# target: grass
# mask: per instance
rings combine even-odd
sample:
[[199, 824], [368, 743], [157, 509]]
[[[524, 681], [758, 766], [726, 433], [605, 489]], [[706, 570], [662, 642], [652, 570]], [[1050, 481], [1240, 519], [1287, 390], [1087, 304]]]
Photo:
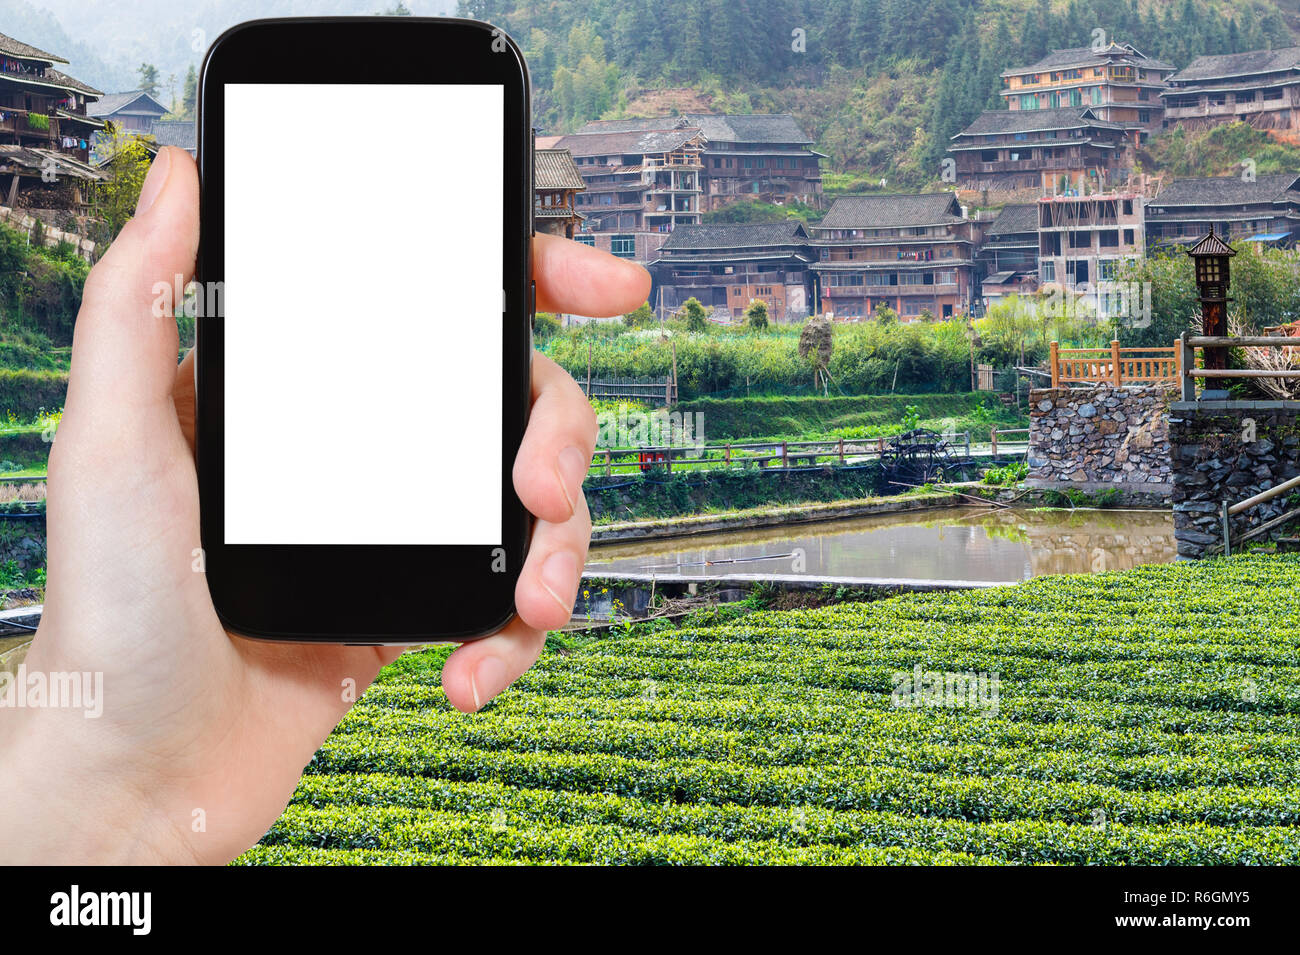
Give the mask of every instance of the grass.
[[973, 440], [987, 440], [991, 424], [1005, 428], [1026, 426], [1028, 417], [1012, 409], [991, 406], [995, 399], [985, 393], [962, 394], [894, 395], [818, 397], [778, 397], [707, 399], [684, 402], [678, 410], [703, 413], [704, 433], [708, 442], [770, 440], [816, 440], [843, 437], [847, 439], [886, 437], [901, 433], [910, 408], [917, 408], [918, 426], [937, 431], [972, 432]]
[[[1295, 864], [1300, 862], [1300, 558], [1247, 556], [1097, 575], [1043, 578], [1003, 589], [910, 596], [806, 610], [767, 611], [597, 641], [545, 656], [528, 675], [479, 715], [452, 712], [437, 683], [443, 654], [410, 655], [388, 669], [315, 755], [283, 816], [241, 863], [562, 863]], [[916, 671], [998, 677], [997, 696], [965, 697], [968, 705], [930, 705], [898, 690]]]

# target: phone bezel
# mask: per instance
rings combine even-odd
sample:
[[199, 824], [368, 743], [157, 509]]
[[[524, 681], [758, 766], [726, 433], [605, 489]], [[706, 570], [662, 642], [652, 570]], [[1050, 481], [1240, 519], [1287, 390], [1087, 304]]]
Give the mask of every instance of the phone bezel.
[[[531, 278], [533, 179], [530, 85], [522, 51], [504, 32], [480, 21], [444, 18], [333, 17], [259, 20], [241, 24], [222, 34], [206, 54], [199, 82], [198, 156], [201, 186], [201, 230], [196, 280], [219, 283], [224, 278], [224, 86], [228, 83], [468, 84], [499, 83], [505, 88], [503, 273], [504, 303], [501, 509], [506, 572], [493, 572], [494, 546], [229, 545], [224, 542], [224, 317], [200, 316], [196, 323], [196, 456], [200, 491], [203, 564], [215, 608], [226, 629], [254, 638], [317, 643], [404, 644], [444, 640], [466, 641], [497, 631], [514, 616], [514, 588], [527, 551], [532, 521], [514, 491], [511, 472], [526, 425], [531, 396], [531, 325], [536, 297]], [[382, 168], [382, 143], [361, 143], [361, 153], [376, 160], [373, 174], [394, 174]], [[357, 478], [382, 485], [382, 466], [366, 465]], [[337, 520], [357, 519], [358, 504], [340, 500]], [[366, 64], [363, 76], [343, 71], [336, 61], [343, 58]], [[472, 170], [472, 147], [466, 151], [466, 168]], [[457, 184], [433, 184], [430, 188], [457, 188]]]

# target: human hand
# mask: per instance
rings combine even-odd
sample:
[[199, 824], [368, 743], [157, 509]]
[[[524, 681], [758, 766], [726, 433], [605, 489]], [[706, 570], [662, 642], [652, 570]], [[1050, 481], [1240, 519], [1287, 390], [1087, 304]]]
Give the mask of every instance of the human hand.
[[[214, 612], [205, 579], [191, 567], [199, 540], [199, 507], [193, 449], [194, 392], [191, 354], [178, 368], [176, 323], [153, 316], [154, 283], [192, 277], [199, 234], [197, 173], [187, 152], [162, 149], [143, 186], [137, 214], [90, 274], [76, 326], [66, 408], [49, 461], [48, 579], [43, 619], [26, 661], [29, 673], [103, 673], [103, 713], [97, 720], [71, 709], [7, 709], [0, 718], [0, 792], [10, 820], [0, 859], [10, 863], [178, 862], [225, 863], [253, 844], [282, 812], [306, 763], [351, 705], [342, 689], [348, 679], [359, 694], [401, 648], [274, 644], [227, 634]], [[457, 648], [442, 670], [448, 700], [461, 711], [477, 710], [533, 664], [549, 630], [566, 622], [577, 593], [591, 528], [581, 488], [596, 437], [594, 412], [576, 384], [553, 361], [534, 355], [532, 416], [514, 467], [515, 490], [537, 520], [530, 551], [516, 590], [517, 618], [498, 634]], [[643, 269], [575, 243], [539, 235], [533, 244], [539, 309], [601, 315], [627, 311], [646, 300], [650, 280]]]

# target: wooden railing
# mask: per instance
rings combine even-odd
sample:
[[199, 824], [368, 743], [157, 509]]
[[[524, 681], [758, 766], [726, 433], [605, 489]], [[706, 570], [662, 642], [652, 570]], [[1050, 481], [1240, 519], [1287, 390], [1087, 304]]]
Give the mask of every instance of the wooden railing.
[[1182, 373], [1182, 352], [1177, 341], [1172, 347], [1141, 347], [1121, 348], [1118, 340], [1113, 340], [1108, 348], [1060, 348], [1058, 341], [1050, 343], [1050, 359], [1052, 387], [1056, 388], [1073, 384], [1109, 384], [1117, 388], [1127, 384], [1148, 384], [1177, 381]]
[[1196, 367], [1195, 352], [1197, 348], [1279, 348], [1288, 353], [1297, 346], [1297, 338], [1293, 336], [1192, 336], [1184, 334], [1178, 341], [1182, 384], [1182, 400], [1187, 401], [1196, 401], [1195, 379], [1230, 379], [1235, 378], [1280, 379], [1300, 379], [1300, 368], [1277, 368], [1273, 369], [1235, 368], [1214, 369]]
[[[685, 446], [679, 447], [653, 446], [622, 448], [597, 448], [593, 455], [591, 471], [609, 476], [642, 473], [739, 468], [778, 469], [819, 468], [829, 465], [861, 464], [880, 459], [895, 437], [850, 439], [837, 438], [820, 441], [789, 441], [706, 444], [701, 447]], [[969, 460], [975, 447], [968, 431], [943, 436], [952, 452], [963, 460]]]

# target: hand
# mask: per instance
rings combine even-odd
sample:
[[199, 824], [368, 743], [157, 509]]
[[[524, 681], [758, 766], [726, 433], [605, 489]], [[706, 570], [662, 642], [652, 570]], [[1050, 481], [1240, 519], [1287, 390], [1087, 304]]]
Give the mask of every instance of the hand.
[[[178, 368], [176, 323], [151, 315], [154, 284], [192, 275], [199, 232], [197, 174], [188, 153], [162, 149], [143, 186], [136, 214], [89, 276], [76, 328], [66, 409], [49, 461], [48, 582], [44, 617], [26, 661], [28, 672], [103, 672], [103, 711], [97, 720], [76, 709], [8, 709], [0, 711], [0, 802], [11, 820], [0, 853], [3, 862], [227, 862], [258, 840], [284, 809], [304, 766], [347, 709], [343, 681], [354, 679], [358, 694], [401, 648], [282, 645], [245, 640], [224, 631], [214, 611], [204, 577], [191, 568], [200, 535], [197, 484], [192, 454], [194, 400], [191, 355]], [[533, 413], [513, 471], [517, 493], [538, 521], [516, 592], [518, 617], [500, 633], [456, 649], [442, 671], [447, 699], [460, 710], [476, 711], [534, 663], [550, 630], [568, 620], [585, 559], [591, 523], [581, 488], [595, 440], [595, 416], [577, 385], [553, 361], [533, 356]], [[533, 243], [540, 309], [593, 315], [618, 314], [645, 301], [650, 283], [644, 270], [585, 246], [540, 235]]]

